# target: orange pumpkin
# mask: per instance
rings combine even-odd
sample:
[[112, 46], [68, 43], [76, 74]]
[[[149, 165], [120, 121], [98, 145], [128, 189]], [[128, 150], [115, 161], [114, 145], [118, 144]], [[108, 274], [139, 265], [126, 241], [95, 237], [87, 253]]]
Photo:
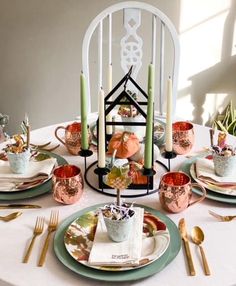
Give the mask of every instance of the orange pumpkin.
[[116, 155], [116, 157], [124, 159], [124, 158], [128, 158], [136, 153], [139, 149], [139, 140], [135, 134], [134, 133], [126, 132], [117, 132], [119, 133], [115, 133], [110, 140], [108, 146], [108, 154], [113, 154], [114, 150], [117, 150]]
[[142, 173], [143, 165], [136, 162], [130, 162], [130, 172], [132, 179], [132, 183], [135, 184], [147, 184], [147, 176], [144, 176]]

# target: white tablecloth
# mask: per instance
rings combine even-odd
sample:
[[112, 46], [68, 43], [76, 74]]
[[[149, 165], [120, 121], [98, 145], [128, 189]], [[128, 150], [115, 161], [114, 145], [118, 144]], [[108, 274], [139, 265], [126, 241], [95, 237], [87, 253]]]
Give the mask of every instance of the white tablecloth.
[[[34, 225], [37, 216], [44, 216], [48, 221], [51, 210], [59, 210], [60, 214], [60, 221], [62, 221], [72, 214], [82, 209], [98, 203], [111, 202], [112, 198], [94, 191], [85, 185], [84, 193], [80, 201], [72, 205], [61, 205], [53, 200], [51, 193], [49, 193], [30, 199], [18, 201], [12, 201], [8, 203], [28, 203], [42, 205], [41, 209], [22, 210], [24, 214], [17, 219], [7, 223], [0, 221], [0, 285], [16, 285], [20, 286], [53, 285], [59, 286], [72, 285], [113, 285], [118, 283], [107, 283], [89, 279], [82, 277], [66, 268], [56, 257], [53, 250], [53, 239], [51, 242], [44, 267], [37, 267], [38, 257], [47, 232], [37, 238], [29, 261], [26, 265], [22, 263], [23, 256], [31, 238]], [[187, 285], [192, 286], [207, 285], [232, 286], [236, 285], [236, 277], [235, 273], [236, 265], [236, 220], [231, 222], [225, 223], [219, 222], [208, 214], [208, 210], [210, 209], [223, 214], [236, 214], [236, 205], [217, 202], [212, 200], [206, 199], [201, 203], [188, 208], [183, 212], [176, 214], [167, 214], [160, 206], [158, 194], [155, 194], [134, 199], [136, 203], [143, 204], [153, 208], [166, 214], [178, 225], [180, 218], [185, 217], [189, 234], [192, 227], [196, 225], [201, 226], [205, 233], [204, 247], [212, 274], [211, 276], [205, 276], [203, 269], [199, 250], [195, 245], [191, 243], [191, 248], [196, 270], [196, 276], [192, 277], [188, 275], [188, 269], [186, 263], [185, 254], [182, 248], [176, 258], [162, 271], [152, 276], [139, 281], [119, 283], [120, 285], [158, 285], [165, 286]], [[33, 131], [31, 135], [32, 143], [39, 144], [51, 140], [53, 145], [59, 143], [54, 136], [54, 130], [58, 124]], [[199, 150], [209, 145], [209, 132], [208, 128], [195, 125], [195, 145], [193, 151]], [[68, 162], [80, 166], [83, 170], [83, 159], [78, 156], [69, 155], [65, 147], [62, 145], [54, 152], [64, 157]], [[179, 156], [171, 162], [172, 169], [178, 168], [181, 162], [187, 159], [183, 156]], [[13, 210], [0, 210], [0, 215], [4, 215], [9, 213]], [[236, 146], [236, 138], [231, 136], [228, 140]], [[92, 163], [96, 158], [96, 153], [87, 160]], [[0, 201], [1, 204], [6, 202]]]

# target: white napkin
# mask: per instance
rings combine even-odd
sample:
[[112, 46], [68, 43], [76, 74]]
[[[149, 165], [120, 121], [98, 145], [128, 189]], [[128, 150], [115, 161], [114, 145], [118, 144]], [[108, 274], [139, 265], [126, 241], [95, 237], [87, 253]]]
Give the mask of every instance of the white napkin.
[[0, 188], [6, 188], [8, 183], [9, 188], [11, 184], [23, 182], [31, 182], [36, 180], [45, 179], [49, 178], [56, 163], [56, 158], [51, 158], [41, 161], [30, 161], [29, 164], [28, 171], [23, 174], [16, 174], [11, 171], [8, 161], [4, 161], [0, 160]]
[[121, 242], [114, 242], [108, 237], [106, 227], [102, 215], [99, 215], [99, 218], [96, 231], [92, 248], [90, 254], [88, 262], [91, 265], [117, 266], [137, 265], [141, 256], [142, 242], [142, 235], [144, 208], [134, 207], [135, 212], [134, 219], [128, 240]]
[[213, 160], [211, 160], [203, 158], [199, 158], [196, 162], [196, 172], [197, 178], [203, 181], [219, 186], [236, 186], [236, 175], [225, 177], [221, 177], [216, 175], [215, 173]]

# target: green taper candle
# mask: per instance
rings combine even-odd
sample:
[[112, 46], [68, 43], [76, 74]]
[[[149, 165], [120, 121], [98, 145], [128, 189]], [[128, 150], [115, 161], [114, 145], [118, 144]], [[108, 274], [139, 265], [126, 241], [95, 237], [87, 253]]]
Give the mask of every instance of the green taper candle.
[[148, 94], [150, 89], [151, 89], [154, 95], [154, 81], [155, 71], [154, 66], [151, 62], [151, 64], [149, 64], [148, 71], [148, 88], [147, 90]]
[[87, 119], [87, 100], [86, 83], [86, 79], [83, 73], [84, 72], [81, 72], [80, 81], [80, 86], [81, 112], [81, 147], [83, 150], [87, 150], [89, 147], [88, 142], [88, 138]]
[[153, 94], [152, 89], [149, 89], [148, 96], [147, 118], [146, 123], [146, 127], [145, 144], [144, 163], [144, 167], [147, 169], [151, 169], [152, 167], [152, 154], [153, 136]]
[[146, 127], [145, 144], [144, 163], [144, 167], [148, 169], [152, 169], [152, 155], [153, 135], [153, 112], [154, 92], [154, 68], [153, 64], [150, 64], [148, 70], [148, 101], [147, 110]]

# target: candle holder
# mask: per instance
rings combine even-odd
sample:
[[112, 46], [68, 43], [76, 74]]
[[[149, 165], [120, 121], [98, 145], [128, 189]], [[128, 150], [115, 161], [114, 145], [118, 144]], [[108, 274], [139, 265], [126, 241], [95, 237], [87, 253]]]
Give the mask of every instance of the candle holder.
[[156, 171], [152, 168], [146, 168], [144, 167], [142, 171], [142, 174], [147, 177], [147, 194], [149, 194], [150, 189], [150, 185], [153, 186], [153, 178], [156, 173]]
[[[112, 90], [108, 94], [104, 99], [105, 111], [104, 117], [105, 123], [105, 145], [106, 150], [111, 137], [111, 135], [107, 133], [107, 126], [137, 126], [146, 127], [146, 122], [145, 122], [147, 117], [146, 110], [141, 107], [148, 105], [148, 96], [138, 84], [132, 79], [131, 74], [131, 69]], [[97, 166], [97, 160], [85, 168], [85, 173], [84, 177], [85, 181], [90, 188], [96, 191], [106, 195], [116, 197], [116, 191], [104, 183], [103, 177], [111, 170], [107, 168], [101, 168]], [[148, 169], [143, 167], [143, 173], [141, 174], [147, 177], [146, 183], [145, 181], [130, 184], [127, 189], [122, 192], [122, 197], [131, 198], [140, 197], [158, 192], [158, 188], [154, 189], [154, 176], [156, 172], [153, 168]], [[107, 121], [107, 116], [118, 105], [128, 105], [126, 104], [134, 106], [137, 109], [139, 114], [145, 119], [144, 121], [127, 122], [119, 121]], [[137, 100], [133, 98], [126, 90], [126, 86], [128, 81], [132, 81], [131, 82], [144, 98], [143, 100]], [[124, 89], [116, 96], [112, 97], [112, 95], [124, 84]], [[99, 117], [96, 122], [97, 126], [97, 138], [99, 138], [99, 130], [98, 125]], [[97, 177], [96, 181], [92, 176], [96, 173]], [[152, 149], [152, 166], [153, 164], [153, 153]], [[160, 162], [161, 165], [166, 169], [164, 164]], [[98, 146], [99, 148], [99, 141]], [[153, 123], [154, 126], [154, 120]]]
[[79, 155], [82, 157], [84, 157], [84, 161], [85, 171], [87, 167], [87, 163], [86, 160], [87, 162], [86, 158], [91, 156], [93, 153], [91, 150], [87, 149], [82, 149], [79, 151]]
[[97, 167], [94, 171], [94, 173], [98, 175], [99, 187], [100, 188], [103, 193], [104, 191], [103, 176], [109, 173], [110, 170], [107, 168], [106, 167], [102, 168], [97, 166]]
[[166, 160], [167, 158], [168, 164], [167, 171], [170, 171], [171, 170], [170, 165], [171, 160], [175, 158], [177, 155], [174, 151], [167, 151], [165, 150], [162, 154], [162, 158], [163, 156]]

